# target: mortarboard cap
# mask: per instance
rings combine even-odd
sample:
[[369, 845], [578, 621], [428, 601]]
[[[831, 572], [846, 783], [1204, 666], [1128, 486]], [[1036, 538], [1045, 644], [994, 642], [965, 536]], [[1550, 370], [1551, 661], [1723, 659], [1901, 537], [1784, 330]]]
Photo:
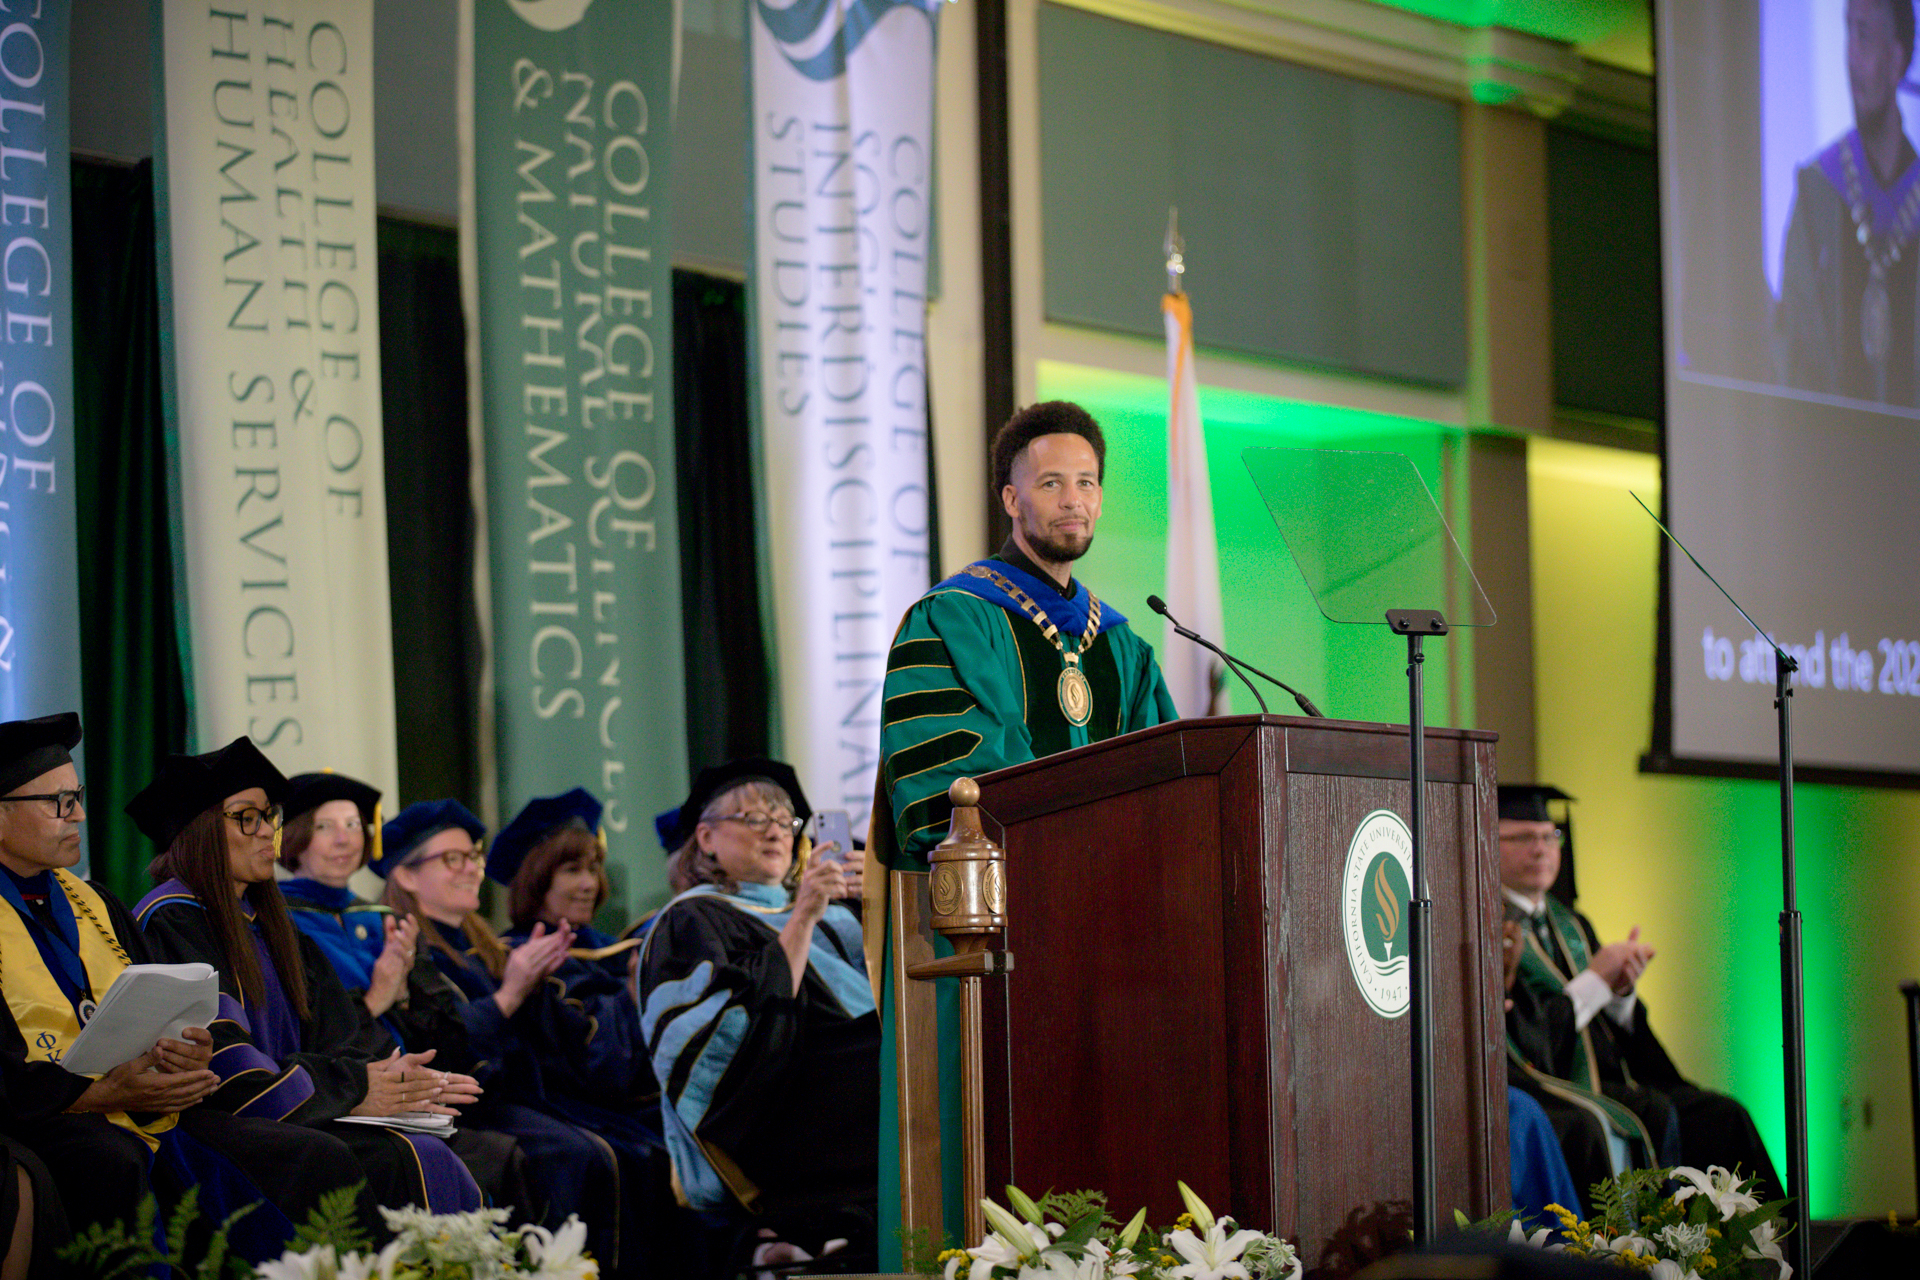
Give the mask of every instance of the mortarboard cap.
[[486, 826], [456, 799], [416, 802], [405, 808], [381, 828], [380, 862], [369, 861], [369, 868], [384, 877], [426, 839], [444, 830], [455, 828], [464, 829], [477, 844], [486, 836]]
[[664, 848], [670, 853], [677, 851], [692, 835], [698, 824], [701, 813], [712, 798], [746, 782], [757, 781], [770, 782], [784, 790], [793, 803], [795, 816], [803, 820], [811, 816], [811, 811], [796, 774], [789, 764], [765, 758], [748, 758], [700, 770], [688, 797], [677, 811], [669, 811], [655, 817], [656, 831]]
[[368, 784], [331, 770], [297, 775], [290, 779], [287, 794], [282, 802], [285, 821], [290, 822], [332, 801], [349, 800], [358, 808], [366, 835], [366, 861], [368, 866], [381, 860], [381, 791]]
[[243, 736], [217, 751], [198, 755], [168, 755], [151, 783], [126, 804], [126, 812], [155, 845], [165, 851], [184, 828], [200, 814], [221, 804], [227, 797], [256, 786], [263, 790], [270, 804], [281, 802], [289, 785], [286, 778], [248, 738]]
[[1548, 801], [1572, 801], [1574, 798], [1555, 786], [1534, 784], [1500, 784], [1498, 788], [1499, 818], [1504, 821], [1555, 822], [1548, 810]]
[[583, 788], [575, 788], [563, 794], [532, 799], [489, 843], [486, 868], [488, 876], [502, 885], [511, 885], [528, 853], [550, 833], [569, 824], [577, 824], [589, 832], [597, 833], [603, 806], [592, 794]]
[[0, 796], [9, 793], [60, 766], [71, 762], [71, 749], [81, 741], [82, 733], [79, 716], [71, 711], [39, 718], [0, 723]]

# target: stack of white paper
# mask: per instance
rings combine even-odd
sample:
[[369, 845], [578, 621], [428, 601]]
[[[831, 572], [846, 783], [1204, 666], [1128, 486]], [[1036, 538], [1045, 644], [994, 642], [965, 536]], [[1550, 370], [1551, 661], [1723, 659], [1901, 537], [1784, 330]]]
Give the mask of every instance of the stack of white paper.
[[60, 1062], [74, 1074], [100, 1076], [150, 1050], [160, 1038], [179, 1039], [183, 1028], [208, 1026], [218, 1013], [218, 975], [212, 965], [197, 963], [131, 965], [121, 972]]

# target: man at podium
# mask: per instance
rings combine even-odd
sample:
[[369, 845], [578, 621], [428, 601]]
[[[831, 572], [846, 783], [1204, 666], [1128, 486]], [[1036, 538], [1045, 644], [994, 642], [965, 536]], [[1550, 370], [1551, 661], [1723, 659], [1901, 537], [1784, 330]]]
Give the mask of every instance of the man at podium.
[[[890, 966], [884, 960], [886, 869], [926, 870], [928, 852], [946, 833], [951, 812], [947, 792], [951, 782], [1173, 720], [1178, 716], [1150, 647], [1131, 630], [1124, 617], [1072, 576], [1072, 566], [1090, 547], [1101, 511], [1105, 442], [1097, 422], [1079, 405], [1053, 400], [1018, 411], [996, 435], [991, 452], [994, 480], [1014, 531], [1000, 551], [938, 584], [906, 612], [889, 653], [882, 720], [881, 765], [869, 845], [867, 937], [883, 1013], [880, 1232], [883, 1268], [897, 1264], [898, 1154]], [[949, 1231], [959, 1232], [957, 1005], [952, 984], [941, 984], [942, 1128]]]

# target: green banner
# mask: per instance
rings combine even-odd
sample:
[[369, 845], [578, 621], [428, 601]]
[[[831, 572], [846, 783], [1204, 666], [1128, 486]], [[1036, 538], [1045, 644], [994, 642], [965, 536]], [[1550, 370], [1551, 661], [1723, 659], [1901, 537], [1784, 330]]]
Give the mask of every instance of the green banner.
[[664, 869], [651, 818], [682, 799], [687, 785], [671, 376], [672, 301], [668, 206], [673, 0], [462, 0], [463, 250], [473, 398], [475, 485], [490, 601], [494, 728], [502, 822], [530, 798], [584, 785], [606, 803], [604, 827], [615, 891], [605, 921], [627, 919], [666, 898]]

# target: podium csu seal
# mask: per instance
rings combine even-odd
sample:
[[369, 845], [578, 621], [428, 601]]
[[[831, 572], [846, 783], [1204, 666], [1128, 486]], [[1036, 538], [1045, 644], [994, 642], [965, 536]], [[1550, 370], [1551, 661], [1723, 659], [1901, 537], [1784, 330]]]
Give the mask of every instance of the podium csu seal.
[[1408, 906], [1411, 895], [1411, 832], [1396, 813], [1377, 809], [1365, 816], [1352, 838], [1345, 863], [1341, 897], [1343, 939], [1355, 981], [1372, 1011], [1388, 1019], [1402, 1016], [1409, 1007]]

